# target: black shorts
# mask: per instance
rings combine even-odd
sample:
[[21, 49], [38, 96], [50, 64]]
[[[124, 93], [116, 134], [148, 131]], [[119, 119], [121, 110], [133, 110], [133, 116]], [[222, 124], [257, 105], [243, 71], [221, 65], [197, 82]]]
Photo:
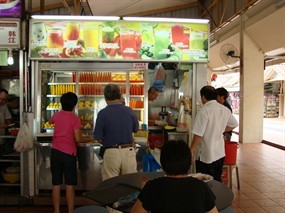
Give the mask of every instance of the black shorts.
[[71, 155], [67, 154], [55, 149], [51, 149], [51, 165], [52, 181], [52, 185], [59, 185], [63, 184], [63, 177], [64, 179], [64, 183], [67, 185], [77, 185], [77, 175], [76, 160], [76, 156]]

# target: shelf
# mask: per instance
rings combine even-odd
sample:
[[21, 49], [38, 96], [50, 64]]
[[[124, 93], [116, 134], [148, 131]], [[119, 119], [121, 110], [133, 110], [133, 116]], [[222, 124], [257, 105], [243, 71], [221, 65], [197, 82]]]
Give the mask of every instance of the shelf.
[[100, 98], [104, 98], [104, 95], [78, 95], [78, 98], [95, 98], [93, 97], [97, 98], [96, 97]]
[[0, 158], [0, 162], [20, 162], [20, 159], [7, 159], [9, 158], [5, 159]]
[[67, 85], [76, 85], [76, 83], [64, 82], [60, 83], [48, 83], [48, 85], [64, 85], [62, 84]]
[[46, 110], [52, 110], [50, 111], [57, 110], [61, 110], [61, 108], [46, 108]]
[[7, 135], [0, 135], [0, 138], [12, 138], [16, 139], [17, 136]]
[[51, 95], [49, 94], [45, 96], [50, 97], [57, 97], [59, 98], [63, 95]]
[[146, 96], [142, 95], [130, 95], [130, 98], [137, 98], [135, 97], [140, 98], [144, 98]]
[[139, 111], [143, 111], [145, 109], [143, 108], [131, 108], [132, 110]]
[[130, 85], [135, 85], [139, 84], [140, 85], [144, 85], [144, 82], [130, 82]]
[[12, 183], [4, 182], [6, 183], [2, 182], [4, 183], [0, 182], [0, 186], [19, 186], [22, 184], [18, 183]]

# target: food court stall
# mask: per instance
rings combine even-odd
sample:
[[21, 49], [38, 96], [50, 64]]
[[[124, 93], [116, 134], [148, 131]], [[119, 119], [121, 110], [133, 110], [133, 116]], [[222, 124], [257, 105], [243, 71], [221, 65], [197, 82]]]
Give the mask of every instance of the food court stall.
[[[165, 76], [161, 78], [157, 78], [155, 82], [149, 80], [152, 72], [148, 66], [152, 63], [174, 63], [187, 62], [191, 68], [186, 72], [191, 78], [191, 95], [188, 99], [194, 101], [199, 93], [195, 88], [199, 88], [206, 84], [208, 53], [208, 20], [172, 19], [153, 19], [140, 20], [130, 17], [126, 17], [122, 20], [118, 17], [63, 16], [59, 17], [49, 16], [33, 16], [30, 22], [30, 45], [29, 56], [31, 60], [33, 93], [31, 108], [35, 115], [35, 136], [38, 146], [36, 150], [35, 171], [37, 179], [36, 184], [37, 194], [42, 189], [51, 189], [49, 166], [49, 158], [53, 127], [48, 121], [51, 116], [60, 109], [60, 98], [63, 93], [71, 91], [78, 95], [79, 101], [75, 112], [81, 119], [83, 135], [92, 135], [98, 111], [106, 106], [103, 95], [104, 86], [109, 83], [114, 83], [120, 86], [123, 97], [123, 102], [134, 110], [141, 125], [147, 124], [148, 116], [148, 102], [147, 89], [154, 84], [158, 87], [164, 88], [161, 92], [170, 93], [173, 87], [165, 87], [167, 81], [173, 81], [174, 77], [170, 80]], [[94, 188], [93, 184], [100, 182], [100, 173], [97, 164], [100, 168], [100, 159], [97, 154], [98, 145], [82, 144], [84, 166], [78, 161], [79, 183], [76, 190], [85, 190]], [[180, 74], [182, 82], [186, 81], [185, 76]], [[191, 108], [192, 114], [196, 109], [196, 105]], [[162, 103], [170, 109], [169, 103]], [[173, 110], [178, 111], [177, 106]], [[179, 68], [175, 71], [179, 73]]]

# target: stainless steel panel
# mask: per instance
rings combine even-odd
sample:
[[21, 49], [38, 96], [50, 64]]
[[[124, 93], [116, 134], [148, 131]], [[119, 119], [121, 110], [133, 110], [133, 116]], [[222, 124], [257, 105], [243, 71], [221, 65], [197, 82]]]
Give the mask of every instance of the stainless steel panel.
[[[100, 146], [87, 144], [86, 145], [82, 145], [77, 148], [77, 159], [78, 163], [77, 166], [78, 184], [75, 188], [75, 190], [90, 190], [95, 188], [97, 184], [101, 182], [101, 159], [98, 154], [99, 154], [99, 150]], [[37, 159], [36, 165], [37, 171], [37, 193], [40, 194], [40, 190], [48, 190], [52, 189], [52, 179], [50, 169], [50, 163], [51, 143], [47, 142], [41, 142], [43, 143], [38, 143], [36, 151]]]

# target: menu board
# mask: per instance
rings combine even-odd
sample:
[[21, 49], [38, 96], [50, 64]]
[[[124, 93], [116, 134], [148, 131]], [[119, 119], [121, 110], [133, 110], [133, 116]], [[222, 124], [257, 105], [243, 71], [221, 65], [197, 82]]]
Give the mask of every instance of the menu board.
[[193, 62], [197, 61], [204, 62], [208, 62], [208, 42], [209, 28], [208, 23], [183, 23], [147, 22], [113, 21], [98, 22], [90, 21], [49, 21], [31, 20], [30, 27], [30, 59], [47, 59], [45, 58], [82, 60], [86, 59], [95, 60], [144, 61], [189, 61]]
[[10, 17], [19, 18], [21, 17], [22, 5], [22, 0], [0, 0], [0, 17]]

